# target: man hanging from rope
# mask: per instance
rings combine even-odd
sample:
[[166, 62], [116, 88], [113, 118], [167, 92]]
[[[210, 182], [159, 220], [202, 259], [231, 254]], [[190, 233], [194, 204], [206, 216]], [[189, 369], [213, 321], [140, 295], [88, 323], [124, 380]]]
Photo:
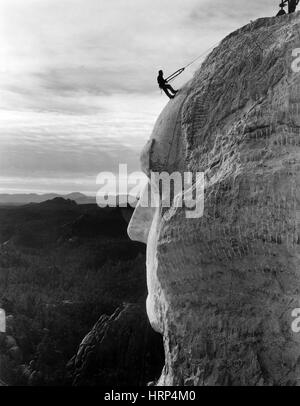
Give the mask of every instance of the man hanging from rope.
[[286, 3], [288, 3], [288, 12], [290, 13], [294, 13], [296, 10], [298, 3], [299, 5], [299, 0], [283, 0], [281, 4], [278, 6], [280, 6], [282, 10], [284, 6], [285, 8]]
[[164, 79], [162, 70], [160, 70], [158, 75], [157, 80], [159, 86], [165, 93], [170, 99], [173, 99], [178, 91], [179, 90], [174, 90], [172, 86], [169, 84], [167, 79]]

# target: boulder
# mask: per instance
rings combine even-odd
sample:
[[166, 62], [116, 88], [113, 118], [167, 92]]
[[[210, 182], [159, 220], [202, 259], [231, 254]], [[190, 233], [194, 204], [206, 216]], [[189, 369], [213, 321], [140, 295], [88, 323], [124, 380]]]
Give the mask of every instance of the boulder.
[[80, 345], [77, 353], [70, 361], [67, 366], [70, 373], [71, 382], [75, 386], [97, 386], [144, 385], [149, 381], [159, 377], [164, 363], [164, 355], [162, 341], [162, 337], [151, 329], [146, 316], [144, 306], [137, 304], [126, 304], [119, 308], [110, 316], [103, 315], [83, 340]]

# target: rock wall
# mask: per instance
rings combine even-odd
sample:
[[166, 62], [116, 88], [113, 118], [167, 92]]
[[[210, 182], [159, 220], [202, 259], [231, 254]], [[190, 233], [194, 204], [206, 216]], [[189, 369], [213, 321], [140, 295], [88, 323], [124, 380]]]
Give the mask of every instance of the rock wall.
[[125, 386], [123, 385], [136, 386], [145, 385], [151, 381], [158, 378], [164, 361], [164, 357], [161, 340], [161, 336], [152, 330], [147, 319], [145, 310], [143, 305], [137, 304], [125, 304], [119, 308], [110, 316], [102, 315], [92, 329], [86, 336], [80, 344], [77, 354], [72, 358], [68, 364], [70, 379], [70, 383], [74, 386]]
[[161, 209], [142, 209], [141, 204], [137, 207], [128, 230], [131, 239], [148, 241], [147, 274], [149, 295], [147, 301], [147, 311], [152, 326], [164, 336], [166, 362], [159, 384], [172, 385], [297, 385], [300, 381], [300, 335], [292, 331], [292, 310], [300, 307], [300, 237], [299, 233], [300, 129], [300, 74], [292, 71], [293, 49], [300, 47], [300, 13], [281, 17], [259, 19], [228, 36], [209, 56], [191, 80], [166, 107], [158, 119], [150, 141], [143, 152], [142, 167], [149, 176], [154, 171], [205, 172], [205, 201], [203, 218], [187, 220], [185, 208]]

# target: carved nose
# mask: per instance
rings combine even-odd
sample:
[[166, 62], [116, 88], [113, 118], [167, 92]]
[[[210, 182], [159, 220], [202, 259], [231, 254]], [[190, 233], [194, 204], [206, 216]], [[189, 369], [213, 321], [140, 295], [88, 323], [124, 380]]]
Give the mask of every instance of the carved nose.
[[149, 182], [145, 188], [137, 205], [134, 212], [128, 227], [127, 232], [130, 239], [134, 241], [142, 242], [146, 244], [148, 239], [149, 232], [151, 227], [157, 205], [157, 201], [155, 201], [155, 195], [151, 195], [151, 186]]

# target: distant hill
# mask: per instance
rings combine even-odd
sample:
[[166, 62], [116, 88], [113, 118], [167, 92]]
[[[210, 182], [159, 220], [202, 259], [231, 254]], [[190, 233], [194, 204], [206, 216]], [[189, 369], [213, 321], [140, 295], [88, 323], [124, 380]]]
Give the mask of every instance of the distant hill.
[[8, 240], [13, 241], [18, 244], [34, 247], [42, 247], [52, 243], [65, 241], [71, 238], [96, 238], [97, 236], [108, 237], [114, 236], [128, 239], [127, 234], [127, 224], [130, 220], [133, 210], [131, 207], [124, 208], [114, 207], [101, 208], [94, 204], [78, 204], [73, 200], [60, 197], [55, 198], [38, 203], [30, 203], [23, 205], [4, 205], [0, 206], [0, 244]]
[[[78, 192], [74, 192], [66, 195], [55, 194], [57, 193], [37, 194], [33, 193], [27, 194], [0, 194], [0, 206], [15, 206], [26, 205], [32, 203], [40, 203], [58, 198], [62, 198], [66, 200], [71, 200], [75, 202], [80, 205], [85, 204], [96, 204], [96, 196], [88, 196], [82, 193]], [[122, 196], [117, 196], [116, 201], [119, 206], [119, 200]]]
[[74, 201], [78, 204], [95, 204], [96, 202], [95, 197], [87, 196], [81, 193], [76, 192], [65, 195], [60, 195], [55, 193], [41, 194], [36, 194], [32, 193], [28, 194], [0, 194], [0, 205], [23, 205], [31, 203], [41, 203], [45, 201], [54, 199], [60, 197]]
[[47, 210], [52, 209], [75, 209], [78, 205], [75, 200], [67, 199], [66, 199], [62, 197], [54, 197], [56, 198], [44, 201], [43, 201], [39, 203], [31, 203], [24, 205], [21, 206], [25, 208], [30, 207], [34, 207], [36, 210], [43, 209]]

